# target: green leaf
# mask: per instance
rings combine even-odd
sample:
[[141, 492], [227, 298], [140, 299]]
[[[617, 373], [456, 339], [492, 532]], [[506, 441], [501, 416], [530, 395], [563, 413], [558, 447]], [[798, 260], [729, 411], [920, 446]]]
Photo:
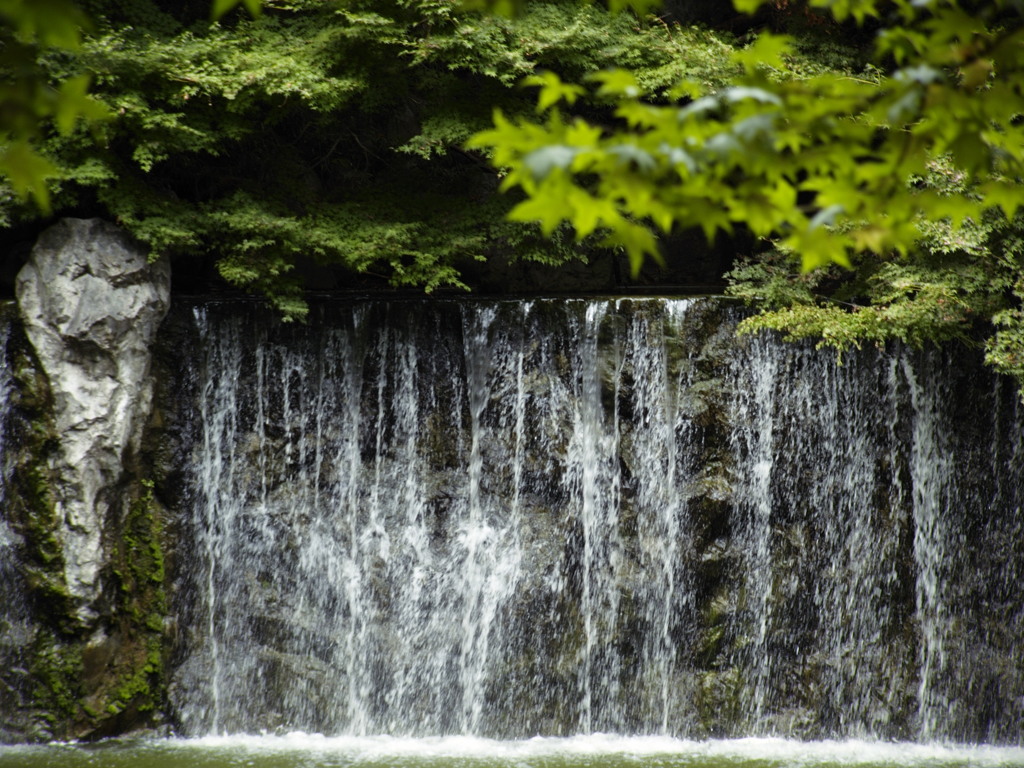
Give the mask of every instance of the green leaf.
[[748, 14], [754, 14], [768, 0], [733, 0], [733, 4], [738, 12]]
[[62, 84], [59, 91], [54, 117], [59, 133], [66, 135], [70, 134], [80, 115], [91, 111], [91, 101], [88, 97], [88, 91], [90, 79], [87, 75], [81, 75], [69, 79]]
[[674, 85], [669, 89], [668, 96], [671, 100], [695, 100], [706, 94], [706, 88], [701, 84], [691, 80], [681, 80]]
[[763, 66], [781, 70], [786, 68], [784, 57], [792, 54], [793, 39], [789, 36], [766, 33], [761, 33], [754, 42], [745, 48], [732, 54], [732, 59], [749, 73], [753, 73]]
[[665, 157], [667, 161], [681, 173], [683, 169], [689, 174], [697, 173], [698, 168], [697, 163], [691, 154], [679, 147], [663, 142], [658, 149]]
[[857, 23], [861, 23], [869, 16], [874, 17], [878, 15], [876, 7], [876, 0], [812, 0], [812, 5], [829, 9], [837, 21], [844, 21], [851, 15]]
[[574, 84], [564, 83], [558, 75], [553, 72], [546, 71], [539, 74], [529, 76], [523, 80], [523, 85], [540, 87], [536, 112], [543, 112], [562, 101], [571, 105], [575, 103], [578, 97], [586, 92], [584, 88]]
[[569, 198], [570, 204], [573, 210], [571, 222], [576, 232], [578, 242], [592, 233], [601, 226], [609, 226], [622, 217], [610, 200], [593, 196], [578, 187], [572, 186]]
[[960, 133], [949, 147], [955, 162], [960, 167], [973, 174], [987, 169], [990, 165], [990, 159], [988, 147], [977, 133], [967, 130]]
[[463, 11], [481, 11], [493, 14], [507, 18], [514, 18], [520, 16], [524, 10], [525, 0], [462, 0], [460, 6]]
[[916, 87], [908, 90], [888, 108], [887, 115], [889, 122], [895, 125], [901, 125], [916, 120], [919, 115], [923, 100], [923, 93]]
[[525, 155], [522, 159], [523, 164], [537, 181], [542, 180], [556, 170], [568, 170], [579, 151], [578, 148], [560, 145], [551, 145], [542, 147]]
[[765, 104], [769, 104], [781, 106], [782, 102], [778, 95], [760, 88], [745, 86], [736, 86], [725, 89], [721, 95], [724, 101], [731, 104], [741, 101], [748, 100], [756, 101]]
[[241, 0], [213, 0], [211, 8], [211, 18], [214, 22], [218, 20], [238, 5]]
[[1007, 220], [1012, 220], [1018, 210], [1024, 206], [1024, 197], [1019, 186], [999, 181], [991, 181], [982, 185], [979, 190], [985, 203], [992, 206], [998, 206], [1003, 212]]
[[660, 8], [662, 4], [662, 0], [609, 0], [609, 10], [613, 13], [618, 13], [624, 10], [631, 10], [642, 16], [654, 9]]
[[608, 147], [607, 152], [614, 157], [622, 164], [628, 167], [633, 167], [642, 172], [653, 172], [657, 167], [657, 162], [651, 154], [637, 146], [632, 144], [619, 144]]
[[845, 210], [843, 205], [833, 204], [818, 211], [810, 220], [808, 227], [809, 231], [822, 227], [826, 227], [833, 226], [837, 217], [843, 214]]
[[727, 213], [721, 206], [700, 198], [691, 198], [680, 202], [680, 208], [684, 212], [682, 218], [684, 223], [690, 226], [699, 226], [703, 232], [708, 242], [713, 243], [719, 230], [730, 234], [733, 229], [733, 225]]
[[250, 15], [254, 18], [259, 17], [262, 11], [262, 0], [213, 0], [211, 7], [211, 21], [217, 21], [240, 4], [244, 5]]
[[799, 230], [783, 241], [786, 247], [800, 256], [802, 272], [807, 272], [836, 263], [845, 266], [850, 266], [849, 258], [841, 239], [834, 237], [826, 228], [817, 228]]
[[550, 236], [559, 225], [566, 221], [571, 220], [574, 212], [571, 197], [572, 186], [564, 175], [558, 174], [548, 178], [547, 183], [540, 185], [536, 193], [513, 208], [507, 216], [513, 221], [538, 223], [546, 236]]
[[17, 195], [24, 199], [33, 198], [43, 213], [50, 213], [50, 198], [46, 180], [59, 174], [57, 167], [51, 162], [42, 156], [25, 140], [10, 142], [6, 147], [0, 148], [0, 175], [6, 177]]
[[662, 260], [656, 239], [650, 230], [639, 224], [624, 219], [620, 219], [613, 230], [602, 243], [607, 246], [624, 248], [630, 262], [631, 274], [634, 279], [638, 276], [641, 268], [646, 258], [651, 257], [661, 264]]
[[677, 115], [678, 120], [681, 122], [692, 117], [699, 117], [717, 110], [721, 107], [721, 103], [717, 96], [703, 96], [686, 105], [678, 110]]
[[80, 29], [91, 27], [88, 18], [71, 0], [3, 0], [0, 4], [0, 17], [8, 21], [21, 39], [27, 42], [37, 42], [44, 46], [73, 50], [80, 46], [81, 38]]
[[599, 96], [632, 99], [640, 98], [642, 92], [635, 76], [631, 73], [622, 69], [613, 69], [596, 73], [590, 76], [591, 80], [598, 81], [601, 85], [597, 92]]

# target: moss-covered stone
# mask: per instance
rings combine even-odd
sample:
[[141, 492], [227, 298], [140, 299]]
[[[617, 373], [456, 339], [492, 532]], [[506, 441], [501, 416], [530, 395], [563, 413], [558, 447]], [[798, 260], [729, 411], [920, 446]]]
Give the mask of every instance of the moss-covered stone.
[[155, 498], [153, 481], [141, 480], [136, 498], [130, 505], [118, 532], [119, 540], [113, 549], [110, 567], [112, 590], [115, 594], [109, 635], [97, 637], [93, 645], [94, 668], [85, 670], [85, 678], [93, 683], [83, 700], [83, 716], [80, 727], [88, 729], [87, 735], [97, 737], [154, 726], [162, 722], [166, 702], [164, 671], [164, 620], [167, 612], [163, 547], [163, 529], [162, 510]]
[[32, 702], [44, 734], [51, 738], [97, 738], [161, 724], [166, 702], [164, 672], [164, 618], [166, 611], [160, 513], [149, 483], [143, 483], [141, 496], [131, 504], [111, 566], [115, 595], [98, 627], [83, 628], [74, 623], [73, 600], [53, 604], [53, 590], [59, 582], [54, 575], [38, 572], [51, 579], [44, 585], [29, 580], [38, 605], [46, 607], [36, 632], [30, 673], [33, 681]]
[[166, 603], [162, 513], [149, 481], [124, 483], [122, 502], [113, 504], [103, 546], [109, 557], [106, 592], [97, 605], [97, 618], [84, 621], [65, 579], [65, 556], [61, 536], [62, 517], [56, 499], [61, 477], [53, 469], [61, 438], [54, 427], [53, 398], [47, 379], [13, 312], [5, 312], [4, 319], [12, 325], [6, 354], [13, 381], [5, 447], [10, 470], [4, 516], [19, 541], [18, 566], [26, 592], [28, 642], [24, 650], [25, 671], [0, 671], [0, 680], [9, 688], [16, 685], [26, 689], [18, 713], [4, 713], [0, 726], [7, 741], [98, 737], [155, 725], [162, 720], [165, 701], [163, 670]]
[[79, 709], [78, 703], [81, 695], [80, 681], [83, 667], [80, 647], [75, 644], [65, 644], [44, 632], [38, 632], [34, 646], [31, 673], [34, 681], [33, 694], [33, 703], [38, 710], [42, 719], [55, 736], [64, 732], [64, 724], [75, 717]]
[[58, 437], [52, 418], [53, 398], [46, 379], [30, 345], [24, 337], [19, 326], [15, 324], [8, 350], [14, 382], [12, 423], [9, 428], [9, 449], [13, 454], [7, 517], [24, 540], [23, 570], [30, 589], [36, 594], [38, 605], [61, 633], [73, 632], [74, 620], [64, 576], [64, 555], [58, 534], [61, 525], [53, 492], [54, 484], [59, 481], [51, 469], [51, 459], [58, 448]]

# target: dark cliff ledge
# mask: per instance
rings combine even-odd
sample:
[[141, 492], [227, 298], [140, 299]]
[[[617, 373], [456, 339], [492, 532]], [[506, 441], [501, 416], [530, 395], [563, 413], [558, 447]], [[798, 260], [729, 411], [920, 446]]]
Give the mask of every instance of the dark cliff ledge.
[[[468, 291], [441, 286], [433, 295], [474, 295], [483, 296], [520, 295], [668, 293], [720, 293], [725, 287], [724, 274], [732, 268], [737, 254], [749, 254], [755, 243], [740, 229], [734, 237], [722, 236], [711, 246], [697, 230], [662, 239], [663, 264], [648, 260], [637, 276], [632, 275], [626, 256], [605, 250], [581, 251], [579, 259], [552, 265], [497, 254], [484, 261], [470, 261], [457, 265]], [[366, 294], [424, 296], [423, 290], [407, 287], [395, 288], [384, 275], [352, 272], [343, 268], [319, 265], [310, 259], [297, 258], [295, 270], [306, 289], [312, 293], [362, 293]], [[182, 255], [174, 258], [172, 265], [172, 294], [241, 296], [246, 294], [227, 284], [218, 273], [214, 260], [208, 257]], [[0, 300], [14, 297], [15, 277], [28, 259], [42, 229], [38, 224], [25, 224], [0, 232]]]

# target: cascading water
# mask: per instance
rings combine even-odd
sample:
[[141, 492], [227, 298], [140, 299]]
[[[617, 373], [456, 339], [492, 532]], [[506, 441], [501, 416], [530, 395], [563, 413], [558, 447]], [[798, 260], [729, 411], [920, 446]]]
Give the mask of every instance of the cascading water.
[[586, 306], [581, 327], [575, 327], [572, 336], [579, 340], [574, 351], [571, 406], [573, 412], [572, 431], [566, 458], [568, 469], [566, 480], [570, 514], [578, 523], [582, 552], [577, 566], [580, 592], [580, 611], [583, 627], [579, 657], [578, 699], [581, 709], [577, 728], [588, 734], [600, 723], [599, 730], [617, 730], [622, 724], [618, 722], [600, 722], [599, 703], [618, 699], [620, 658], [607, 640], [615, 635], [619, 597], [617, 586], [621, 561], [617, 514], [619, 505], [620, 481], [618, 462], [618, 410], [614, 406], [606, 416], [602, 401], [602, 374], [598, 340], [601, 323], [607, 309], [604, 303], [593, 303]]
[[181, 320], [199, 354], [181, 363], [191, 372], [190, 555], [179, 567], [178, 607], [184, 632], [171, 688], [176, 717], [185, 734], [301, 729], [326, 733], [518, 737], [596, 732], [697, 736], [762, 734], [1015, 742], [1024, 740], [1024, 674], [1017, 660], [1024, 641], [1024, 544], [1020, 508], [1024, 492], [1024, 417], [1010, 384], [939, 353], [864, 350], [837, 366], [834, 355], [761, 337], [735, 339], [735, 314], [712, 300], [537, 300], [526, 302], [342, 302], [319, 305], [309, 326], [291, 330], [251, 307], [209, 304]]
[[941, 415], [942, 401], [952, 396], [943, 383], [926, 390], [907, 359], [902, 364], [915, 414], [910, 462], [913, 481], [914, 553], [918, 567], [916, 607], [921, 629], [920, 649], [918, 653], [920, 674], [918, 698], [921, 734], [927, 739], [942, 735], [944, 718], [956, 722], [959, 702], [949, 697], [945, 681], [951, 675], [946, 628], [950, 622], [951, 596], [947, 592], [949, 585], [943, 572], [946, 563], [956, 557], [957, 544], [952, 537], [952, 519], [944, 511], [957, 508], [951, 495], [955, 466], [947, 435], [943, 435]]
[[[693, 425], [679, 404], [692, 380], [692, 366], [682, 364], [674, 375], [670, 370], [666, 340], [684, 316], [688, 302], [680, 301], [663, 317], [640, 313], [632, 315], [626, 333], [622, 376], [630, 390], [624, 397], [633, 421], [630, 474], [634, 479], [634, 508], [643, 580], [631, 587], [644, 614], [644, 635], [641, 663], [647, 678], [640, 688], [648, 694], [638, 704], [661, 733], [668, 733], [687, 721], [687, 704], [692, 692], [681, 686], [675, 672], [685, 649], [680, 649], [678, 639], [684, 635], [686, 625], [695, 619], [691, 611], [692, 578], [682, 566], [684, 556], [692, 557], [692, 543], [685, 516], [689, 483], [698, 469], [692, 460], [698, 453], [692, 442]], [[620, 510], [614, 509], [611, 516], [617, 518]]]
[[810, 727], [837, 736], [900, 736], [906, 702], [898, 699], [912, 671], [907, 655], [913, 655], [913, 638], [900, 635], [901, 578], [912, 579], [899, 551], [906, 529], [905, 486], [909, 480], [901, 470], [901, 444], [896, 432], [900, 403], [885, 355], [866, 352], [837, 367], [834, 360], [808, 349], [782, 349], [768, 338], [757, 338], [737, 359], [733, 373], [737, 391], [733, 431], [737, 539], [744, 554], [743, 587], [748, 603], [736, 631], [751, 635], [757, 641], [741, 649], [734, 661], [750, 671], [747, 695], [753, 703], [748, 727], [757, 732], [789, 732]]

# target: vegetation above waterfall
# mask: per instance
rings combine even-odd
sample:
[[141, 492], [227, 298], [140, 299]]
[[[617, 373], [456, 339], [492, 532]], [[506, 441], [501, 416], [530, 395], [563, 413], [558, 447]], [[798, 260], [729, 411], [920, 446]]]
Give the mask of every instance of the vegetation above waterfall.
[[[191, 267], [212, 264], [229, 284], [267, 296], [289, 319], [304, 316], [303, 282], [338, 268], [373, 285], [465, 288], [475, 274], [512, 259], [554, 264], [586, 259], [609, 248], [628, 254], [634, 266], [660, 253], [663, 235], [694, 227], [708, 236], [741, 232], [729, 290], [764, 310], [746, 328], [776, 328], [795, 338], [811, 337], [841, 349], [866, 342], [984, 339], [996, 368], [1024, 378], [1024, 275], [1016, 188], [1024, 151], [1019, 118], [1024, 47], [1018, 6], [1004, 2], [738, 1], [736, 11], [706, 0], [617, 3], [630, 9], [616, 14], [578, 2], [533, 3], [396, 0], [392, 2], [269, 0], [257, 19], [239, 7], [211, 24], [209, 0], [90, 0], [79, 5], [92, 22], [88, 34], [50, 40], [20, 32], [18, 53], [47, 42], [32, 67], [18, 59], [27, 94], [18, 104], [61, 130], [39, 129], [38, 120], [8, 147], [31, 143], [54, 176], [42, 192], [6, 168], [14, 187], [2, 197], [2, 220], [22, 233], [43, 215], [23, 195], [52, 199], [53, 212], [112, 217], [146, 243]], [[36, 99], [48, 82], [61, 90], [57, 102]], [[91, 74], [90, 99], [84, 98], [82, 72]]]
[[[84, 70], [93, 74], [92, 95], [106, 105], [113, 119], [48, 137], [42, 151], [63, 170], [49, 190], [57, 211], [94, 211], [113, 218], [158, 252], [213, 260], [228, 283], [265, 294], [289, 317], [303, 315], [300, 273], [333, 264], [399, 285], [463, 287], [460, 268], [491, 256], [559, 263], [584, 256], [571, 240], [545, 239], [531, 226], [505, 220], [512, 202], [496, 194], [497, 174], [482, 155], [462, 149], [469, 136], [488, 125], [494, 105], [513, 115], [532, 111], [532, 94], [518, 86], [524, 78], [547, 69], [575, 79], [613, 64], [627, 64], [654, 88], [665, 90], [684, 75], [721, 86], [730, 46], [719, 34], [605, 11], [571, 1], [535, 4], [514, 21], [485, 13], [460, 13], [456, 0], [399, 0], [395, 2], [271, 1], [257, 20], [238, 10], [211, 25], [209, 0], [175, 3], [135, 0], [125, 3], [96, 0], [88, 5], [97, 30], [75, 51], [48, 53], [43, 63], [55, 83]], [[33, 216], [33, 211], [9, 197], [4, 211], [8, 224]]]

